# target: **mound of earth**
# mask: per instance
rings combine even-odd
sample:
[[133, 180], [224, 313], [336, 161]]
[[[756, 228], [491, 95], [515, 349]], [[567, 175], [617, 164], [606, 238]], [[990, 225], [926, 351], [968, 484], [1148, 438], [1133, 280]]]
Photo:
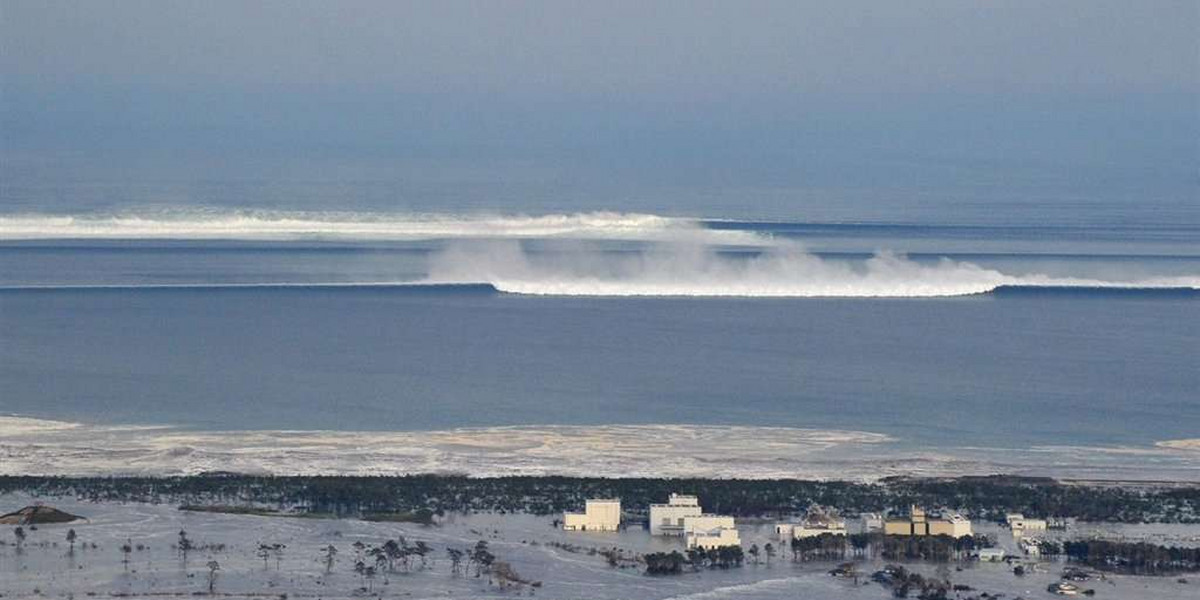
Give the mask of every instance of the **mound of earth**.
[[30, 525], [72, 522], [83, 518], [48, 506], [35, 505], [26, 507], [11, 513], [0, 515], [0, 524], [9, 525]]

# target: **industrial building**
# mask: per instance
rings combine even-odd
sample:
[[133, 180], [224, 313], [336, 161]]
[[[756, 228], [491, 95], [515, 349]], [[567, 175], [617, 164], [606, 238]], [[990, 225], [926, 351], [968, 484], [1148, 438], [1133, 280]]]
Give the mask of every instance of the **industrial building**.
[[956, 513], [944, 513], [937, 516], [927, 515], [924, 509], [915, 505], [911, 507], [909, 515], [905, 517], [885, 519], [884, 524], [884, 534], [891, 535], [922, 536], [927, 535], [933, 536], [942, 535], [958, 538], [972, 534], [971, 522], [960, 514]]
[[781, 542], [788, 543], [793, 539], [799, 539], [818, 536], [824, 534], [847, 536], [846, 520], [820, 510], [810, 511], [799, 523], [780, 523], [775, 526], [775, 531]]
[[569, 531], [617, 531], [621, 521], [621, 503], [619, 499], [588, 499], [585, 504], [585, 511], [581, 513], [565, 513], [563, 520], [563, 529]]
[[703, 514], [697, 497], [692, 495], [683, 495], [671, 493], [666, 504], [651, 504], [649, 510], [649, 526], [651, 535], [658, 536], [684, 536], [684, 520], [689, 517], [698, 517]]
[[733, 517], [720, 515], [703, 515], [684, 517], [684, 535], [688, 549], [694, 548], [711, 549], [726, 546], [735, 546], [740, 545], [740, 537]]

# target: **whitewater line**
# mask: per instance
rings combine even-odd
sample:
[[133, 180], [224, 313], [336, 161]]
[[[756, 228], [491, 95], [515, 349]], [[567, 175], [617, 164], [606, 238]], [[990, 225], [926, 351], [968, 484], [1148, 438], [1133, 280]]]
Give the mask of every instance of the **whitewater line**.
[[212, 240], [283, 241], [323, 240], [406, 241], [438, 239], [564, 239], [669, 241], [688, 240], [721, 243], [763, 243], [771, 238], [752, 232], [710, 229], [701, 220], [640, 213], [590, 212], [528, 216], [303, 212], [232, 210], [167, 210], [169, 211], [98, 215], [0, 214], [0, 241], [43, 240]]
[[1023, 282], [1015, 278], [1010, 282], [958, 289], [936, 290], [917, 289], [904, 291], [848, 290], [838, 293], [821, 290], [803, 290], [782, 286], [777, 289], [747, 289], [743, 286], [731, 285], [726, 289], [714, 288], [687, 288], [672, 285], [652, 286], [627, 285], [620, 282], [586, 282], [578, 288], [570, 283], [503, 281], [433, 281], [427, 280], [404, 282], [382, 281], [354, 282], [289, 282], [211, 283], [117, 284], [54, 284], [0, 285], [0, 292], [45, 291], [233, 290], [312, 289], [389, 289], [487, 291], [517, 296], [578, 297], [707, 298], [794, 298], [798, 299], [845, 298], [948, 298], [990, 294], [1002, 289], [1025, 290], [1052, 290], [1056, 289], [1125, 291], [1200, 292], [1200, 284], [1189, 284], [1090, 281], [1073, 283], [1069, 281]]

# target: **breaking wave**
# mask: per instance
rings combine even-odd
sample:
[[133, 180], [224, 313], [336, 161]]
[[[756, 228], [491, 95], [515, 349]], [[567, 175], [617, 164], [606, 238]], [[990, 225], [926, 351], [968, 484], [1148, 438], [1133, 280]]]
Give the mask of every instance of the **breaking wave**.
[[1178, 450], [1191, 451], [1200, 452], [1200, 438], [1190, 439], [1168, 440], [1157, 442], [1156, 445], [1161, 448], [1168, 448]]
[[[110, 287], [290, 287], [456, 285], [487, 286], [503, 293], [548, 296], [851, 297], [929, 298], [984, 294], [1007, 288], [1200, 291], [1200, 275], [1161, 277], [1076, 277], [1006, 272], [968, 262], [944, 259], [932, 263], [884, 251], [866, 259], [845, 260], [814, 255], [793, 240], [760, 230], [756, 223], [717, 222], [634, 213], [600, 212], [530, 216], [475, 216], [178, 209], [102, 216], [0, 215], [0, 240], [70, 239], [75, 240], [309, 240], [388, 241], [446, 240], [429, 259], [425, 277], [412, 280], [308, 281], [273, 281], [227, 283], [168, 281]], [[614, 253], [607, 240], [630, 242]], [[541, 241], [530, 251], [528, 240]]]
[[1124, 281], [1007, 274], [970, 263], [945, 259], [932, 263], [918, 262], [884, 251], [863, 262], [829, 260], [807, 253], [797, 245], [780, 242], [750, 257], [730, 257], [698, 244], [674, 244], [627, 256], [612, 256], [586, 252], [567, 252], [548, 257], [528, 255], [518, 243], [458, 243], [434, 257], [426, 284], [488, 284], [503, 292], [528, 295], [566, 296], [849, 297], [942, 297], [984, 294], [1005, 287], [1136, 289], [1200, 289], [1200, 277], [1169, 277]]
[[240, 210], [169, 210], [165, 211], [104, 215], [57, 215], [33, 214], [0, 216], [0, 240], [70, 239], [75, 240], [282, 240], [402, 241], [432, 239], [479, 238], [549, 238], [647, 240], [701, 239], [716, 242], [752, 241], [763, 237], [747, 232], [708, 229], [695, 220], [636, 213], [596, 212], [532, 216], [462, 215], [262, 211]]

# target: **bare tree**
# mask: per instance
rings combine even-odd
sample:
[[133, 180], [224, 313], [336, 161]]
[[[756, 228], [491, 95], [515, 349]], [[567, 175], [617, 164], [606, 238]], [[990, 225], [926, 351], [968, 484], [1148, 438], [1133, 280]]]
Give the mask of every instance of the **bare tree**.
[[372, 566], [369, 566], [364, 568], [363, 575], [368, 583], [368, 593], [373, 592], [373, 588], [374, 580], [376, 576], [377, 572], [376, 568]]
[[194, 546], [190, 539], [188, 538], [185, 530], [179, 530], [177, 548], [183, 561], [186, 562], [188, 555]]
[[331, 573], [335, 562], [335, 558], [338, 552], [336, 548], [331, 544], [322, 550], [322, 556], [324, 561], [326, 574]]
[[131, 555], [133, 548], [131, 539], [127, 539], [126, 543], [119, 548], [123, 555], [122, 561], [125, 571], [128, 572]]
[[272, 553], [272, 549], [270, 545], [264, 543], [260, 543], [258, 548], [255, 553], [257, 557], [262, 558], [264, 565], [264, 571], [266, 571], [268, 567], [268, 561]]
[[415, 554], [421, 559], [421, 568], [424, 569], [427, 565], [427, 561], [426, 557], [432, 550], [432, 548], [422, 541], [417, 541], [412, 551]]
[[209, 570], [208, 575], [208, 589], [209, 595], [214, 594], [217, 577], [220, 566], [216, 560], [211, 560], [206, 564]]
[[461, 572], [462, 562], [464, 551], [456, 548], [447, 548], [447, 554], [451, 561], [451, 568], [452, 574], [457, 575]]

